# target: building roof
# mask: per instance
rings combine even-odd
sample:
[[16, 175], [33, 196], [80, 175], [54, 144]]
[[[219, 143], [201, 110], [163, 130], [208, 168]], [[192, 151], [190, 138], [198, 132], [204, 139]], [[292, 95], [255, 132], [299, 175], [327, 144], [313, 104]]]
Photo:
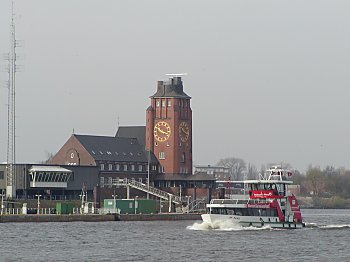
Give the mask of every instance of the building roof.
[[[136, 138], [115, 137], [101, 136], [85, 135], [81, 135], [73, 134], [76, 138], [96, 161], [126, 162], [148, 162], [148, 153]], [[153, 154], [151, 154], [151, 163], [157, 163], [157, 161]]]
[[59, 166], [43, 166], [33, 165], [29, 170], [29, 172], [52, 172], [71, 173], [72, 171], [65, 168], [63, 168]]
[[117, 131], [117, 132], [115, 136], [117, 137], [132, 138], [136, 138], [140, 144], [140, 145], [144, 147], [145, 145], [146, 127], [144, 126], [120, 126]]
[[157, 92], [150, 98], [162, 97], [166, 97], [181, 98], [190, 99], [191, 97], [186, 94], [183, 90], [183, 86], [182, 82], [181, 77], [174, 77], [167, 81], [158, 81]]

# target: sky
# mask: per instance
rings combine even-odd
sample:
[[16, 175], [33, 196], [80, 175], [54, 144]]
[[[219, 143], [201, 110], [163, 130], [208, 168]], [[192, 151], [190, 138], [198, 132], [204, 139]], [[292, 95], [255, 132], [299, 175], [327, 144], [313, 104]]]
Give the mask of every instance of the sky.
[[[193, 157], [195, 165], [215, 165], [221, 158], [236, 157], [258, 166], [269, 163], [288, 163], [302, 172], [310, 165], [324, 167], [328, 165], [350, 168], [350, 102], [350, 2], [337, 0], [286, 1], [282, 0], [224, 0], [218, 1], [200, 0], [184, 1], [150, 0], [146, 1], [90, 0], [15, 0], [16, 37], [22, 44], [17, 50], [21, 71], [17, 73], [16, 92], [17, 101], [16, 136], [17, 162], [33, 163], [45, 160], [48, 153], [56, 153], [73, 132], [83, 134], [114, 136], [119, 122], [120, 126], [145, 125], [145, 111], [150, 103], [150, 96], [155, 93], [157, 80], [167, 80], [167, 73], [188, 73], [183, 79], [185, 92], [192, 97], [193, 123]], [[6, 161], [7, 128], [7, 73], [2, 70], [0, 77], [0, 162]], [[0, 0], [0, 57], [9, 51], [10, 37], [11, 0]], [[0, 64], [3, 70], [7, 62], [1, 59]]]

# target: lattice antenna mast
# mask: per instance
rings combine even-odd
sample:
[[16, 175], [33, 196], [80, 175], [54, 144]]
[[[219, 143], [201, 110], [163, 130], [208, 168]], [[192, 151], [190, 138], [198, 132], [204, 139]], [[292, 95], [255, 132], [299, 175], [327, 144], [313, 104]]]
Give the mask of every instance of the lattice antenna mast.
[[16, 143], [15, 139], [16, 127], [16, 71], [16, 49], [17, 45], [15, 32], [14, 9], [14, 2], [12, 1], [11, 17], [10, 34], [10, 50], [8, 58], [9, 62], [9, 67], [8, 72], [9, 76], [8, 93], [8, 130], [7, 153], [7, 161], [6, 184], [6, 196], [12, 198], [16, 196], [16, 187], [15, 183], [16, 179]]

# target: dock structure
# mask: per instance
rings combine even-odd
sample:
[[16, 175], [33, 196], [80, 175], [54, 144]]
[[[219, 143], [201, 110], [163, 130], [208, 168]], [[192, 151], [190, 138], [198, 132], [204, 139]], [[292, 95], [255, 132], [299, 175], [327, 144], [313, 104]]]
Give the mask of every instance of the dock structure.
[[183, 204], [181, 197], [174, 195], [170, 193], [148, 185], [137, 181], [125, 178], [124, 179], [114, 178], [111, 179], [106, 181], [102, 176], [101, 179], [101, 186], [119, 186], [126, 187], [127, 191], [127, 199], [131, 198], [130, 197], [130, 188], [138, 189], [139, 190], [155, 196], [163, 200], [168, 201], [169, 201], [169, 212], [171, 212], [171, 205], [174, 204]]

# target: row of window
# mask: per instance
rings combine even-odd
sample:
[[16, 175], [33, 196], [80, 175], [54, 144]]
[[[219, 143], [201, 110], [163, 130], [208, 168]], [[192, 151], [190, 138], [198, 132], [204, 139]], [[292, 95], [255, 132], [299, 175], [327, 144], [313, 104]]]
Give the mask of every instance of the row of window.
[[277, 217], [277, 213], [276, 209], [270, 208], [266, 209], [262, 208], [211, 208], [211, 213], [214, 214], [230, 215], [249, 216], [256, 216], [273, 217]]
[[[147, 169], [147, 165], [143, 165], [127, 164], [110, 164], [100, 163], [100, 170], [103, 171], [134, 171], [139, 172], [148, 171]], [[164, 167], [159, 165], [158, 168], [158, 172], [160, 173], [164, 173]], [[157, 165], [151, 165], [150, 168], [151, 168], [150, 171], [157, 171]], [[135, 168], [138, 167], [137, 169]]]
[[[172, 105], [172, 100], [168, 99], [157, 99], [156, 102], [156, 107], [160, 107], [160, 105], [163, 107], [171, 107]], [[189, 104], [190, 103], [186, 101], [188, 100], [179, 100], [179, 106], [185, 108], [183, 107], [187, 107]], [[175, 103], [176, 105], [176, 100]]]
[[[94, 155], [98, 154], [102, 155], [106, 154], [107, 155], [114, 155], [114, 154], [118, 156], [120, 155], [127, 156], [127, 155], [134, 156], [135, 154], [136, 153], [131, 152], [125, 153], [127, 152], [120, 152], [122, 153], [117, 152], [105, 151], [107, 152], [100, 151], [96, 152], [93, 150], [91, 150], [91, 153]], [[141, 156], [142, 154], [143, 153], [139, 152], [137, 154], [136, 152], [137, 156]]]
[[[140, 172], [147, 171], [147, 165], [143, 165], [141, 164], [137, 165], [133, 164], [114, 164], [110, 163], [106, 164], [104, 163], [100, 163], [100, 170], [103, 171], [136, 171]], [[155, 165], [151, 165], [151, 170], [155, 171], [156, 169], [157, 171], [157, 166]]]
[[[165, 156], [165, 152], [159, 152], [158, 157], [158, 159], [164, 160], [166, 157]], [[182, 153], [181, 158], [181, 163], [185, 163], [185, 158], [186, 160], [185, 156], [185, 153]]]
[[[181, 147], [183, 145], [185, 146], [187, 144], [181, 144], [183, 143], [179, 142], [179, 146]], [[166, 145], [168, 148], [170, 146], [169, 142], [167, 142]], [[158, 142], [156, 140], [155, 145], [156, 146], [158, 146]]]

